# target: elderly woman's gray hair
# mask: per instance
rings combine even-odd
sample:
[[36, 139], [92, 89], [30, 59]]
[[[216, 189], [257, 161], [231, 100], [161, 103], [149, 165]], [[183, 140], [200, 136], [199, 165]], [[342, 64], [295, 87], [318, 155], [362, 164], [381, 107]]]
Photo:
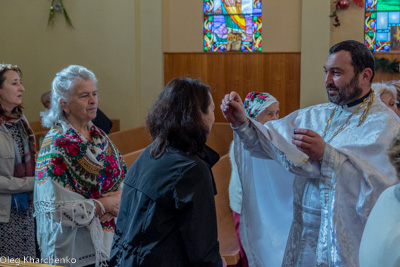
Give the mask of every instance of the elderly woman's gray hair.
[[380, 96], [380, 95], [385, 93], [389, 93], [393, 96], [396, 101], [397, 99], [397, 91], [395, 86], [389, 83], [383, 83], [385, 82], [379, 83], [381, 82], [374, 82], [376, 83], [372, 83], [371, 87], [374, 91], [376, 95]]
[[64, 99], [64, 102], [69, 103], [71, 96], [75, 88], [76, 83], [80, 81], [84, 81], [91, 80], [97, 85], [97, 79], [93, 72], [82, 66], [76, 65], [71, 65], [57, 73], [52, 83], [51, 98], [51, 104], [49, 109], [41, 113], [42, 119], [42, 125], [49, 128], [55, 125], [60, 124], [60, 122], [66, 120], [65, 114], [62, 108], [60, 103], [60, 99]]

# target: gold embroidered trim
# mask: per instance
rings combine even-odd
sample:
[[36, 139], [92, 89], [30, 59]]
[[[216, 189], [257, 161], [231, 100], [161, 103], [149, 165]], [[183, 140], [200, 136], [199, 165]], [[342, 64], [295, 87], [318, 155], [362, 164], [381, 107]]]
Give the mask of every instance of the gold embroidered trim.
[[[332, 136], [327, 142], [329, 143], [332, 139], [336, 136], [345, 128], [349, 125], [350, 120], [354, 114], [358, 113], [359, 109], [363, 108], [364, 106], [364, 110], [359, 119], [359, 121], [357, 127], [361, 126], [365, 120], [368, 115], [370, 107], [374, 101], [375, 97], [373, 90], [370, 95], [366, 98], [358, 106], [349, 116], [346, 120]], [[322, 136], [324, 139], [327, 133], [327, 132], [330, 127], [332, 120], [335, 114], [339, 107], [338, 105], [333, 111], [330, 116], [328, 120]], [[367, 105], [364, 104], [368, 101], [369, 101]]]

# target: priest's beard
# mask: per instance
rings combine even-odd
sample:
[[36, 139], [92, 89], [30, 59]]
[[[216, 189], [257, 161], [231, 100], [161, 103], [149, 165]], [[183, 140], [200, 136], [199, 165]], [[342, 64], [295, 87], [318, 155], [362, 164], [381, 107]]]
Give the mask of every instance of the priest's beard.
[[[354, 75], [354, 76], [351, 81], [347, 84], [343, 86], [339, 86], [337, 87], [331, 84], [326, 85], [326, 88], [328, 93], [328, 97], [329, 101], [335, 104], [339, 105], [343, 105], [348, 104], [356, 100], [361, 97], [362, 91], [363, 90], [359, 87], [358, 80], [358, 75]], [[335, 95], [330, 95], [329, 93], [329, 89], [333, 89], [337, 90], [337, 94]]]

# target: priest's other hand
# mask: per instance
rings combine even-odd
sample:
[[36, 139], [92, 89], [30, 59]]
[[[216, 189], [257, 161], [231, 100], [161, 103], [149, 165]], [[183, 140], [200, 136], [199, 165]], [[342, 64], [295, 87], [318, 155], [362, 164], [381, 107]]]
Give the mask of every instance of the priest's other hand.
[[314, 161], [318, 161], [322, 158], [325, 148], [326, 144], [322, 137], [318, 134], [311, 130], [307, 129], [299, 129], [294, 129], [294, 134], [292, 137], [292, 142], [299, 150], [308, 155], [310, 159]]
[[226, 94], [222, 101], [222, 103], [220, 107], [225, 118], [228, 122], [230, 122], [233, 127], [237, 127], [241, 125], [247, 121], [248, 119], [244, 108], [243, 103], [238, 93], [237, 93], [233, 91], [229, 94]]

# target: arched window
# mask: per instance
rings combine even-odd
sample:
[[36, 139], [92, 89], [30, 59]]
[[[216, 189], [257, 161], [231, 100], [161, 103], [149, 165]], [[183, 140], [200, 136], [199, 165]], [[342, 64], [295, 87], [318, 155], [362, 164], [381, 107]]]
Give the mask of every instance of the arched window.
[[400, 0], [366, 0], [365, 11], [365, 45], [375, 52], [379, 52], [400, 51]]
[[261, 35], [262, 21], [262, 0], [204, 0], [204, 51], [221, 52], [231, 51], [254, 52], [262, 50], [262, 39]]

